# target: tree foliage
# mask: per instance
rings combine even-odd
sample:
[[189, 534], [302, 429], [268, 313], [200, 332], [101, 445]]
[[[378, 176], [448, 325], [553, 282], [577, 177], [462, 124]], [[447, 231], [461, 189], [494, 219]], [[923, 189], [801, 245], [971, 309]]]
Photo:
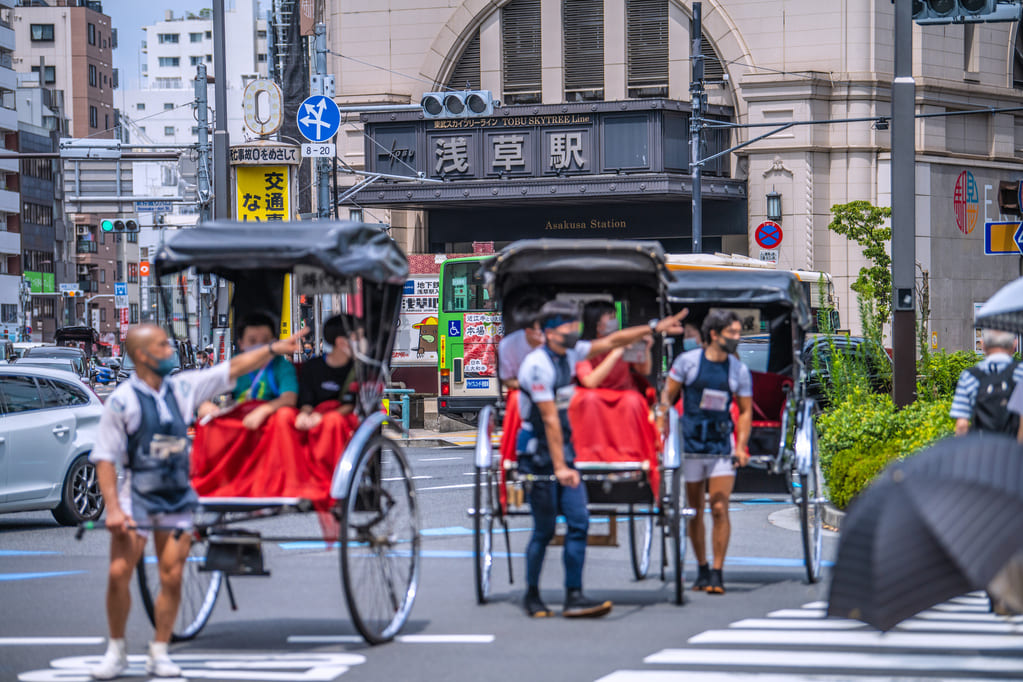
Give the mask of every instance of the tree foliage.
[[850, 288], [870, 304], [874, 314], [881, 323], [890, 319], [892, 299], [891, 258], [887, 250], [891, 239], [891, 227], [885, 223], [891, 216], [891, 207], [877, 207], [866, 201], [860, 200], [832, 206], [831, 211], [833, 218], [828, 227], [831, 231], [843, 236], [859, 245], [870, 265], [860, 269], [859, 276]]

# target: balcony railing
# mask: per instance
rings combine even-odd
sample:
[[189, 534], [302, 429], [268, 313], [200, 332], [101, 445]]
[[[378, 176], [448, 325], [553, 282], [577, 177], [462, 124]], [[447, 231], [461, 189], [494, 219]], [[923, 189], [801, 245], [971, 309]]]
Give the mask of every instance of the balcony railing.
[[98, 244], [94, 241], [80, 240], [76, 242], [76, 252], [80, 254], [94, 253], [98, 253]]

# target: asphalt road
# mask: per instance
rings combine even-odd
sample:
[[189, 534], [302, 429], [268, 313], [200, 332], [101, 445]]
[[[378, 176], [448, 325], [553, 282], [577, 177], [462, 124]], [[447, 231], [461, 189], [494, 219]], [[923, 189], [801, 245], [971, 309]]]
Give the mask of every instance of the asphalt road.
[[[527, 619], [519, 606], [528, 519], [516, 519], [511, 536], [516, 584], [509, 585], [505, 559], [496, 561], [494, 602], [482, 607], [475, 604], [469, 517], [472, 451], [466, 447], [411, 450], [420, 506], [424, 556], [419, 596], [401, 641], [377, 647], [362, 645], [349, 621], [341, 589], [337, 552], [279, 543], [265, 547], [271, 577], [232, 580], [240, 609], [232, 613], [223, 590], [209, 625], [194, 641], [171, 646], [190, 679], [297, 680], [359, 679], [477, 681], [481, 679], [649, 681], [848, 679], [920, 679], [1023, 678], [1023, 646], [1005, 642], [1006, 635], [981, 632], [969, 636], [995, 639], [974, 642], [958, 631], [958, 614], [985, 619], [980, 599], [966, 596], [937, 631], [969, 641], [968, 652], [923, 646], [919, 637], [904, 645], [873, 641], [875, 634], [852, 623], [836, 630], [820, 613], [825, 586], [805, 584], [795, 517], [787, 501], [753, 494], [740, 496], [732, 503], [733, 539], [725, 574], [727, 595], [689, 594], [685, 607], [670, 604], [671, 588], [655, 571], [643, 582], [633, 580], [624, 532], [618, 548], [591, 548], [587, 556], [585, 585], [591, 596], [615, 600], [614, 612], [602, 620]], [[86, 680], [87, 665], [104, 651], [106, 630], [103, 608], [108, 537], [99, 530], [76, 542], [72, 530], [56, 527], [48, 513], [0, 515], [0, 681]], [[555, 608], [562, 602], [560, 549], [550, 550], [542, 585], [546, 599]], [[313, 535], [319, 530], [313, 517], [297, 516], [254, 524], [278, 534]], [[129, 653], [142, 655], [153, 630], [137, 603], [129, 624]], [[1021, 632], [1023, 622], [1002, 620], [991, 624]], [[827, 560], [834, 555], [835, 539], [830, 533], [824, 548]], [[944, 667], [912, 658], [944, 656]], [[975, 653], [991, 654], [994, 645], [999, 656], [982, 660]]]

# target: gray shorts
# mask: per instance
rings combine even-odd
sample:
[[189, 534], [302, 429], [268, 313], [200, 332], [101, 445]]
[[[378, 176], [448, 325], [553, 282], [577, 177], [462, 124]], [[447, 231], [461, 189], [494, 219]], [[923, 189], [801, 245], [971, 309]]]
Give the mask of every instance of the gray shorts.
[[729, 456], [696, 458], [688, 456], [683, 460], [683, 476], [686, 483], [703, 481], [710, 478], [728, 476], [735, 477], [736, 471]]
[[135, 531], [140, 537], [147, 538], [152, 534], [152, 528], [156, 527], [162, 530], [180, 529], [190, 531], [194, 526], [194, 514], [190, 512], [185, 512], [169, 514], [160, 514], [138, 518], [134, 516], [130, 484], [130, 478], [123, 481], [119, 480], [118, 497], [119, 503], [123, 512], [131, 517], [138, 526]]

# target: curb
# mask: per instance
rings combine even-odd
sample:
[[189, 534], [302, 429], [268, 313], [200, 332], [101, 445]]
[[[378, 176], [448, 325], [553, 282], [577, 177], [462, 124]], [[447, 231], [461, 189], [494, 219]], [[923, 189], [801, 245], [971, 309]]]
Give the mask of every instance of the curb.
[[836, 508], [830, 503], [825, 503], [823, 506], [822, 520], [824, 524], [836, 529], [836, 530], [840, 530], [842, 520], [846, 514], [845, 512]]
[[460, 446], [456, 443], [450, 441], [437, 438], [416, 438], [414, 439], [395, 439], [396, 442], [403, 447], [420, 447], [424, 448], [445, 447], [471, 447], [469, 446]]

